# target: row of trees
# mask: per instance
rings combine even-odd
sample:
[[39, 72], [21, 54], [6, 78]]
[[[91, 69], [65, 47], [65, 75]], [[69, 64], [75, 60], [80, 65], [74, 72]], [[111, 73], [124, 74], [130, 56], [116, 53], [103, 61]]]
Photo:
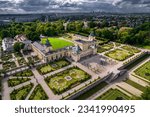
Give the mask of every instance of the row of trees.
[[40, 34], [41, 34], [49, 36], [57, 36], [59, 34], [64, 33], [63, 21], [61, 20], [60, 20], [55, 22], [51, 22], [43, 23], [38, 21], [36, 22], [20, 23], [11, 23], [10, 25], [3, 27], [0, 28], [1, 29], [0, 33], [0, 37], [4, 38], [5, 37], [13, 37], [17, 35], [18, 34], [25, 34], [29, 39], [33, 41], [41, 39], [39, 38]]
[[98, 23], [93, 21], [88, 22], [88, 27], [85, 27], [84, 22], [82, 21], [73, 21], [68, 23], [67, 27], [67, 31], [65, 31], [64, 26], [63, 27], [64, 21], [62, 20], [57, 20], [59, 21], [43, 23], [38, 21], [37, 22], [21, 23], [12, 23], [11, 25], [3, 27], [0, 27], [0, 37], [4, 38], [5, 37], [13, 37], [18, 34], [26, 34], [29, 39], [33, 41], [41, 39], [39, 38], [40, 34], [42, 34], [48, 36], [57, 36], [66, 32], [72, 32], [85, 35], [89, 35], [91, 33], [89, 32], [94, 32], [97, 39], [101, 39], [101, 38], [112, 41], [117, 41], [121, 43], [127, 43], [132, 45], [133, 44], [140, 45], [138, 44], [146, 45], [150, 43], [150, 23], [145, 23], [135, 28], [124, 27], [120, 28], [116, 27], [107, 27], [108, 25], [106, 21], [105, 21], [101, 24], [102, 26]]

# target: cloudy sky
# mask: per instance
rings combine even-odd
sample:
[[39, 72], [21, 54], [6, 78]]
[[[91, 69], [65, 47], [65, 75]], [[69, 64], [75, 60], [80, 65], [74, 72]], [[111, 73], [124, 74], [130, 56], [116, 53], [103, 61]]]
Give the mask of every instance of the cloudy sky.
[[11, 13], [38, 13], [59, 12], [63, 12], [78, 11], [76, 12], [85, 11], [95, 11], [114, 12], [146, 12], [150, 13], [150, 0], [0, 0], [0, 14]]

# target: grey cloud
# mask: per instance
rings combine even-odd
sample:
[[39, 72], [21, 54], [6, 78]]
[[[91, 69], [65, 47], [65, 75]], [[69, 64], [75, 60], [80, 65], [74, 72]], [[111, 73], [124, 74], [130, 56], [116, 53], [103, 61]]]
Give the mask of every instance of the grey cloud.
[[2, 0], [4, 1], [0, 1], [0, 12], [1, 14], [3, 10], [3, 14], [6, 10], [6, 13], [10, 12], [11, 14], [11, 8], [13, 12], [17, 12], [18, 11], [19, 13], [24, 12], [44, 12], [59, 11], [63, 12], [68, 11], [96, 11], [115, 12], [150, 12], [150, 0], [21, 0], [18, 2], [13, 1], [15, 0]]

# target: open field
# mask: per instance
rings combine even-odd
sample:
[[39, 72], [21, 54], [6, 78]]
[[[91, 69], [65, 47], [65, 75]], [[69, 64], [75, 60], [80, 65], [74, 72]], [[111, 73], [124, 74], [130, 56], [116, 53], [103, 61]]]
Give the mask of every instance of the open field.
[[150, 61], [147, 62], [143, 65], [134, 71], [136, 75], [137, 75], [150, 81]]
[[105, 54], [107, 56], [114, 59], [119, 61], [123, 61], [134, 55], [132, 52], [124, 51], [126, 50], [117, 49], [112, 51], [111, 51]]
[[[73, 43], [72, 43], [68, 41], [63, 40], [58, 38], [48, 38], [48, 39], [50, 42], [52, 46], [53, 50], [61, 49], [62, 48], [69, 46], [73, 46]], [[46, 40], [47, 39], [42, 39], [42, 44], [45, 44]]]
[[45, 80], [48, 85], [53, 91], [56, 94], [60, 94], [69, 89], [70, 89], [76, 85], [80, 84], [80, 83], [85, 81], [89, 79], [90, 77], [90, 75], [89, 75], [85, 72], [78, 68], [72, 68], [68, 69], [64, 71], [54, 75], [46, 78]]
[[99, 97], [98, 96], [97, 100], [128, 100], [131, 98], [125, 94], [117, 89], [111, 89], [109, 90], [103, 94]]

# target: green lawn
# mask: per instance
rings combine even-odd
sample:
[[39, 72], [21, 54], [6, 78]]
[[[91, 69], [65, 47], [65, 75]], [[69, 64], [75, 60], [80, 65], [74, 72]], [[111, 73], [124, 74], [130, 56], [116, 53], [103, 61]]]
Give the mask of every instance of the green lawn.
[[89, 75], [85, 72], [78, 68], [71, 68], [69, 69], [68, 69], [62, 72], [56, 74], [52, 76], [46, 78], [45, 80], [48, 85], [53, 91], [56, 94], [60, 94], [67, 90], [68, 89], [73, 88], [71, 87], [77, 85], [77, 84], [85, 81], [89, 79], [90, 77], [90, 75]]
[[[73, 43], [72, 43], [68, 41], [63, 40], [58, 38], [48, 38], [48, 39], [50, 42], [52, 46], [53, 50], [55, 50], [63, 48], [69, 46], [73, 46]], [[45, 45], [46, 40], [47, 39], [43, 39], [41, 40], [43, 45], [44, 43]]]
[[27, 85], [15, 90], [12, 92], [11, 91], [10, 98], [13, 100], [22, 100], [26, 99], [27, 96], [33, 87], [33, 86], [32, 82], [31, 84]]
[[84, 100], [96, 93], [96, 92], [100, 90], [106, 86], [107, 86], [107, 83], [105, 82], [101, 82], [100, 84], [94, 87], [88, 91], [76, 98], [74, 99], [77, 100]]
[[107, 56], [114, 59], [119, 61], [123, 61], [130, 57], [134, 55], [132, 52], [127, 51], [119, 49], [118, 49], [111, 51], [105, 54]]
[[150, 81], [150, 61], [147, 62], [143, 65], [134, 71], [136, 75], [137, 75], [146, 79]]
[[95, 100], [117, 100], [117, 98], [122, 98], [124, 100], [129, 100], [130, 98], [130, 97], [119, 90], [117, 89], [111, 89], [109, 90]]
[[129, 79], [125, 81], [125, 82], [134, 87], [143, 92], [145, 91], [146, 87], [143, 86]]
[[122, 46], [124, 47], [120, 47], [130, 52], [135, 53], [139, 53], [140, 51], [140, 50], [134, 47], [128, 46]]
[[32, 79], [28, 78], [12, 78], [14, 79], [9, 79], [8, 82], [8, 86], [11, 87], [24, 83]]
[[41, 86], [42, 85], [37, 85], [31, 95], [29, 99], [30, 100], [47, 100], [48, 98], [47, 94], [45, 92]]

